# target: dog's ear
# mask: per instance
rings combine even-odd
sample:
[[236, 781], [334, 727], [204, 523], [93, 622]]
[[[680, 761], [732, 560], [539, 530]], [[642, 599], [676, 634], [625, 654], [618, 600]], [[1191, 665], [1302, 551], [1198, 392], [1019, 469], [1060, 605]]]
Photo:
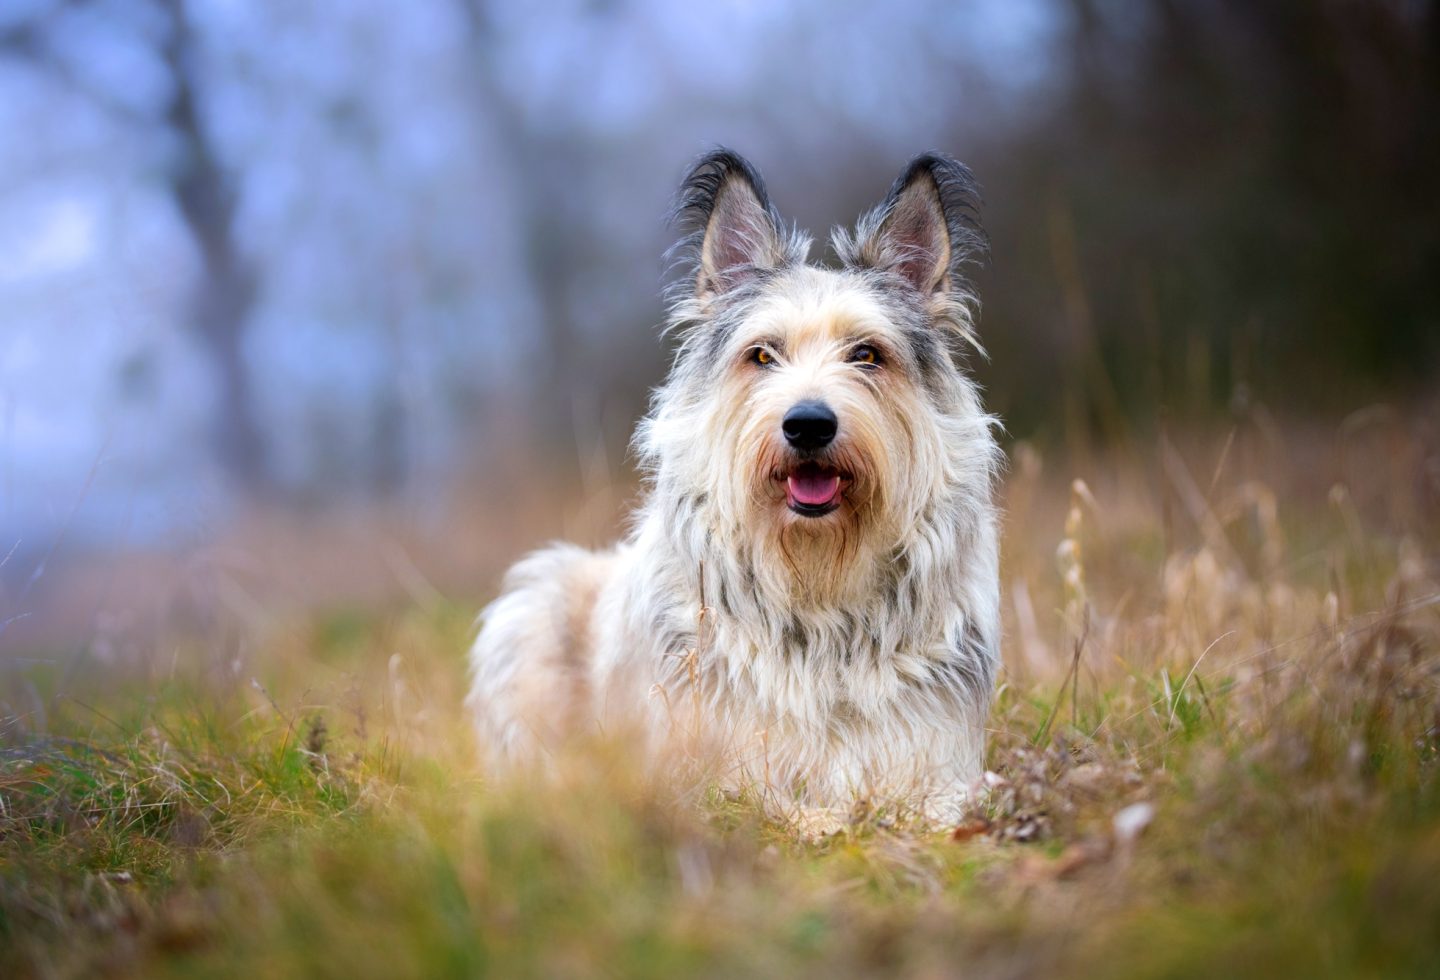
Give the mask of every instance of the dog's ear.
[[985, 249], [985, 240], [978, 223], [978, 194], [973, 177], [967, 167], [943, 155], [929, 152], [912, 160], [892, 187], [884, 203], [860, 220], [854, 239], [842, 242], [841, 254], [847, 265], [895, 271], [925, 297], [946, 300], [945, 294], [969, 291], [962, 273], [964, 265]]
[[781, 267], [790, 261], [789, 251], [781, 231], [779, 217], [770, 202], [760, 176], [748, 162], [732, 151], [721, 148], [706, 155], [693, 166], [681, 186], [675, 209], [675, 221], [687, 235], [676, 247], [693, 265], [695, 295], [702, 298], [728, 292], [760, 272]]

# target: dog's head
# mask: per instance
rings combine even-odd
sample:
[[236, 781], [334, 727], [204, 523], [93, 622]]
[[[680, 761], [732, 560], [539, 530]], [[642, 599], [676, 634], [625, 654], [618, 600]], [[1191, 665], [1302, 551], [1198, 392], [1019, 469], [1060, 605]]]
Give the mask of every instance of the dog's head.
[[832, 233], [838, 268], [807, 265], [808, 238], [784, 227], [753, 167], [724, 149], [702, 158], [683, 183], [677, 215], [689, 234], [677, 248], [689, 268], [672, 301], [671, 328], [681, 335], [674, 368], [637, 440], [662, 496], [696, 511], [710, 532], [754, 550], [775, 548], [793, 574], [814, 583], [841, 579], [855, 555], [897, 547], [908, 534], [952, 510], [988, 503], [996, 449], [975, 388], [963, 369], [967, 349], [976, 349], [972, 328], [974, 297], [961, 271], [984, 243], [975, 221], [975, 188], [967, 168], [940, 155], [921, 155], [905, 169], [884, 201], [850, 230]]

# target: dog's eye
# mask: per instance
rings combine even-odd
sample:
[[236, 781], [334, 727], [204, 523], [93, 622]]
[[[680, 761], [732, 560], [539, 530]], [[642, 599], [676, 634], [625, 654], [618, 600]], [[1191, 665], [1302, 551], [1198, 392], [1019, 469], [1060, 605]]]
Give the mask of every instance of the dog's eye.
[[881, 363], [880, 353], [874, 347], [867, 345], [860, 345], [851, 350], [847, 358], [847, 362], [868, 366], [875, 366]]
[[756, 364], [762, 366], [768, 366], [772, 364], [774, 360], [774, 356], [770, 351], [763, 347], [756, 347], [751, 349], [750, 356], [751, 361]]

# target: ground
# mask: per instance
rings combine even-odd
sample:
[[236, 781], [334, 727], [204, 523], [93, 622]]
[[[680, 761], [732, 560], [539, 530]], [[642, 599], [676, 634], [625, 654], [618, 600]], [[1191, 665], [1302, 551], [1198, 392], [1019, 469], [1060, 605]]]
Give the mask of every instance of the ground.
[[593, 976], [904, 974], [914, 976], [1434, 975], [1440, 960], [1440, 573], [1433, 457], [1404, 421], [1388, 418], [1310, 434], [1249, 424], [1190, 439], [1183, 454], [1161, 437], [1123, 451], [1044, 460], [1029, 444], [1011, 446], [1005, 564], [1006, 666], [992, 716], [987, 795], [960, 827], [922, 828], [882, 805], [858, 806], [842, 830], [822, 837], [763, 817], [753, 802], [701, 790], [697, 799], [638, 781], [624, 760], [600, 746], [562, 761], [557, 781], [482, 781], [462, 714], [463, 656], [482, 597], [425, 592], [413, 600], [294, 612], [244, 637], [187, 612], [128, 656], [94, 643], [79, 652], [38, 650], [6, 662], [0, 756], [0, 974], [445, 976], [463, 974]]

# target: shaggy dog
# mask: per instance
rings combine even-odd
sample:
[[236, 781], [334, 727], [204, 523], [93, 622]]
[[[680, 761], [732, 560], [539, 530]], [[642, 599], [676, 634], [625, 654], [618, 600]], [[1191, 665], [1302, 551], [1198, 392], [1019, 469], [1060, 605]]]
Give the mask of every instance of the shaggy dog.
[[473, 686], [467, 701], [488, 754], [496, 763], [532, 763], [580, 734], [629, 732], [641, 739], [652, 764], [705, 759], [705, 779], [790, 807], [845, 807], [861, 797], [899, 803], [937, 821], [955, 816], [982, 770], [985, 723], [998, 660], [999, 625], [996, 511], [991, 498], [1001, 458], [975, 385], [965, 372], [975, 300], [961, 269], [981, 249], [972, 176], [964, 166], [934, 153], [912, 160], [880, 206], [832, 238], [837, 267], [808, 264], [809, 238], [783, 225], [756, 171], [738, 155], [722, 149], [699, 160], [682, 185], [676, 216], [689, 234], [678, 246], [689, 273], [672, 299], [669, 328], [679, 339], [672, 370], [634, 436], [648, 485], [629, 536], [614, 549], [597, 553], [562, 544], [534, 553], [511, 569], [502, 594], [486, 611], [472, 652]]

